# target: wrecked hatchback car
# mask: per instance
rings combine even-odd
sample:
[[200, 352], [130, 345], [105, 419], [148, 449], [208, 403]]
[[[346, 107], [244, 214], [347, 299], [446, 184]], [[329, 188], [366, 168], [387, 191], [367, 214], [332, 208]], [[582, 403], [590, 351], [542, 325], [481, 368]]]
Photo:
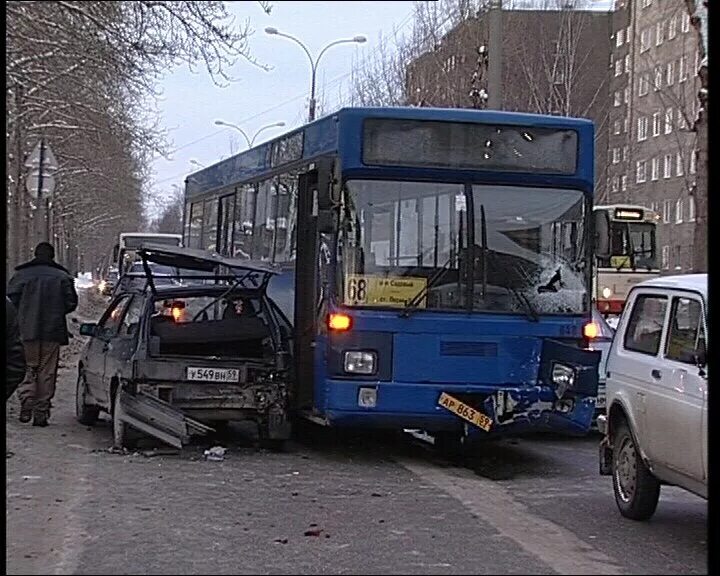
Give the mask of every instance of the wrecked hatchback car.
[[[76, 416], [82, 424], [92, 425], [103, 410], [112, 416], [113, 439], [116, 447], [127, 447], [141, 433], [153, 436], [178, 448], [194, 434], [204, 434], [231, 420], [252, 420], [256, 422], [261, 443], [278, 448], [290, 434], [288, 414], [291, 374], [292, 328], [280, 309], [267, 295], [267, 285], [275, 271], [262, 264], [223, 257], [207, 251], [158, 245], [146, 245], [139, 251], [146, 273], [146, 284], [139, 286], [136, 282], [127, 290], [116, 293], [98, 323], [80, 325], [80, 334], [91, 337], [79, 360], [76, 396]], [[153, 264], [175, 269], [174, 283], [156, 282]]]

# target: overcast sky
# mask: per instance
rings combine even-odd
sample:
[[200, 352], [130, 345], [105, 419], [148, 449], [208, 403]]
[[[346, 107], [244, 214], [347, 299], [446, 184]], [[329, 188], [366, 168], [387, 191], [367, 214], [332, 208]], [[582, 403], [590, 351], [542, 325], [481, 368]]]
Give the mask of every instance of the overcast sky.
[[[413, 1], [284, 1], [272, 0], [272, 14], [266, 15], [256, 1], [228, 2], [229, 9], [240, 22], [249, 18], [255, 32], [250, 39], [250, 49], [258, 61], [273, 68], [268, 73], [243, 60], [239, 61], [230, 73], [236, 81], [225, 87], [217, 87], [203, 69], [193, 73], [186, 66], [178, 68], [166, 76], [160, 85], [164, 95], [158, 103], [162, 126], [168, 130], [172, 150], [170, 159], [158, 158], [153, 162], [153, 188], [156, 193], [168, 194], [174, 185], [182, 186], [184, 178], [198, 168], [191, 159], [207, 166], [231, 154], [231, 137], [235, 142], [235, 153], [247, 147], [244, 140], [234, 129], [213, 125], [216, 119], [237, 124], [252, 138], [258, 129], [273, 123], [285, 121], [286, 127], [265, 130], [256, 140], [256, 144], [275, 137], [306, 122], [311, 73], [309, 60], [301, 47], [289, 40], [265, 34], [264, 28], [270, 26], [299, 38], [314, 56], [329, 43], [337, 39], [365, 35], [367, 43], [334, 46], [323, 55], [318, 71], [318, 98], [324, 97], [330, 107], [339, 101], [340, 90], [348, 87], [353, 58], [377, 49], [379, 34], [390, 34], [395, 26], [408, 32], [412, 26]], [[608, 9], [610, 0], [596, 2], [596, 9]]]

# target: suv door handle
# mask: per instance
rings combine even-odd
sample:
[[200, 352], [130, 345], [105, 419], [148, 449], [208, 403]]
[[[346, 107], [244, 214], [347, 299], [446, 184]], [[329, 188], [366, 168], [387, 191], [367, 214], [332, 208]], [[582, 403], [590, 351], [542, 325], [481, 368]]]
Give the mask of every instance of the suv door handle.
[[661, 371], [657, 369], [653, 369], [651, 372], [651, 375], [653, 378], [658, 380], [661, 379]]

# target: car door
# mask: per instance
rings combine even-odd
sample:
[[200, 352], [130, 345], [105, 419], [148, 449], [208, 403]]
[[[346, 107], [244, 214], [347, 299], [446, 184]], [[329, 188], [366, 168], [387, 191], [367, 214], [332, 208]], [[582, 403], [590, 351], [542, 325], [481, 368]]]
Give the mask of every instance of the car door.
[[104, 368], [103, 387], [105, 401], [110, 403], [110, 383], [113, 377], [130, 377], [132, 367], [130, 362], [137, 345], [137, 340], [139, 336], [142, 315], [145, 309], [146, 297], [141, 294], [136, 294], [125, 307], [121, 315], [118, 328], [114, 336], [108, 343]]
[[641, 289], [635, 291], [631, 297], [629, 313], [623, 316], [609, 356], [607, 367], [607, 391], [608, 399], [616, 396], [621, 400], [629, 414], [633, 431], [643, 453], [647, 455], [647, 404], [654, 395], [654, 374], [658, 369], [660, 348], [665, 320], [668, 310], [668, 295], [664, 290]]
[[125, 308], [131, 299], [131, 295], [126, 294], [118, 297], [112, 302], [98, 323], [95, 334], [90, 341], [84, 367], [84, 371], [89, 392], [96, 400], [102, 403], [106, 402], [106, 393], [104, 389], [103, 380], [105, 369], [106, 355], [108, 351], [110, 342], [117, 330]]
[[697, 364], [696, 357], [705, 347], [705, 332], [703, 303], [699, 295], [688, 293], [675, 293], [672, 297], [662, 345], [662, 365], [653, 372], [652, 387], [653, 393], [647, 404], [648, 453], [656, 464], [665, 466], [699, 481], [704, 480], [702, 417], [707, 382]]

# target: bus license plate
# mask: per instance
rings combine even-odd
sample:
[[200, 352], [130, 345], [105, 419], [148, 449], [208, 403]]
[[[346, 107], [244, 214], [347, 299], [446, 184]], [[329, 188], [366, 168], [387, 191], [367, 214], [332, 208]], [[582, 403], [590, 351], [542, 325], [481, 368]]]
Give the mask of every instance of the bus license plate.
[[489, 431], [493, 422], [492, 419], [475, 409], [468, 406], [459, 400], [443, 392], [438, 399], [438, 404], [462, 418], [474, 424], [485, 431]]
[[225, 369], [198, 367], [187, 367], [187, 380], [192, 381], [219, 382], [239, 382], [240, 378], [240, 371], [237, 369]]

